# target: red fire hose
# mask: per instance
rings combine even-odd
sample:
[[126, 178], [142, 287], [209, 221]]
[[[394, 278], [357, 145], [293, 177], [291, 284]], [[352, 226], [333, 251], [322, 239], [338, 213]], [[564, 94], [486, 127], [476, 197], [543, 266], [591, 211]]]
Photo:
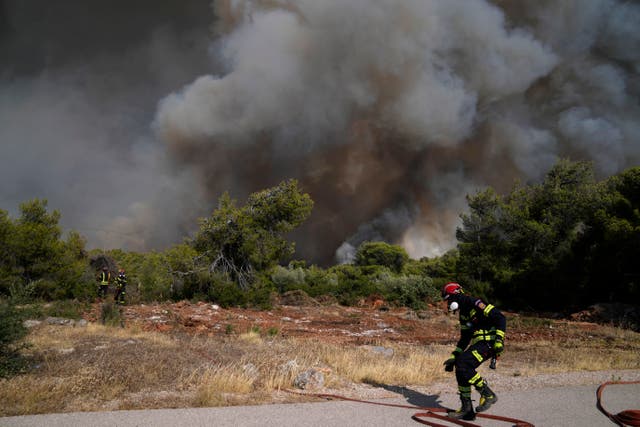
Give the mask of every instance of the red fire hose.
[[625, 410], [615, 415], [608, 412], [601, 403], [602, 395], [604, 388], [609, 385], [618, 384], [640, 384], [640, 381], [633, 381], [629, 382], [619, 381], [614, 381], [601, 384], [598, 388], [596, 393], [597, 399], [597, 408], [614, 423], [619, 426], [623, 427], [625, 426], [640, 427], [640, 410]]
[[[383, 403], [344, 397], [340, 395], [328, 394], [317, 394], [303, 393], [287, 390], [290, 393], [327, 399], [331, 400], [334, 399], [355, 402], [384, 406], [422, 410], [414, 414], [411, 418], [419, 423], [432, 427], [447, 427], [453, 424], [465, 427], [479, 427], [478, 425], [467, 421], [453, 419], [441, 414], [447, 412], [448, 408], [429, 408], [410, 405]], [[608, 412], [601, 403], [603, 390], [606, 386], [616, 384], [640, 384], [640, 381], [632, 381], [628, 382], [620, 381], [602, 383], [598, 388], [596, 393], [597, 397], [597, 408], [614, 423], [619, 426], [640, 427], [640, 410], [625, 410], [615, 415]], [[512, 423], [513, 427], [535, 427], [532, 423], [513, 418], [489, 414], [477, 413], [477, 417]], [[438, 420], [446, 421], [448, 425], [440, 424], [427, 418], [431, 418]]]
[[[327, 399], [334, 399], [384, 406], [422, 410], [416, 413], [410, 418], [422, 424], [433, 427], [448, 427], [453, 424], [465, 427], [480, 427], [479, 425], [466, 421], [450, 418], [445, 415], [439, 414], [448, 412], [448, 408], [429, 408], [410, 405], [383, 403], [371, 401], [349, 398], [343, 396], [330, 394], [314, 394], [300, 393], [289, 391], [295, 394], [301, 394], [306, 396], [310, 396]], [[511, 423], [515, 427], [534, 427], [534, 425], [525, 421], [513, 418], [481, 413], [477, 413], [477, 417], [491, 419]], [[450, 424], [446, 425], [441, 424], [423, 418], [432, 418], [445, 421]]]

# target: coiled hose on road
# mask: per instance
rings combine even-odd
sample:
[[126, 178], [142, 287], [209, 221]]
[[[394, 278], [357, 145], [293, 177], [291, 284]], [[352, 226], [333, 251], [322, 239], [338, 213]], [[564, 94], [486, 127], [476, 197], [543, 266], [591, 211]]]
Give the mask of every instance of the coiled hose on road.
[[624, 410], [615, 415], [608, 412], [601, 403], [603, 391], [607, 385], [624, 384], [640, 384], [640, 381], [632, 381], [628, 382], [624, 381], [614, 381], [601, 384], [596, 391], [597, 401], [597, 408], [615, 424], [622, 427], [628, 426], [635, 427], [640, 427], [640, 410]]
[[[402, 408], [413, 409], [421, 411], [414, 414], [411, 418], [420, 423], [432, 427], [450, 427], [451, 424], [459, 425], [465, 427], [480, 427], [479, 425], [466, 421], [453, 419], [441, 414], [447, 412], [448, 408], [431, 408], [409, 405], [385, 403], [349, 398], [343, 396], [331, 394], [309, 394], [303, 393], [307, 396], [312, 396], [331, 400], [334, 399], [355, 402], [384, 406]], [[511, 423], [515, 427], [535, 427], [534, 425], [525, 421], [513, 418], [482, 413], [478, 413], [477, 418], [484, 418]], [[432, 418], [445, 421], [450, 424], [445, 425], [437, 423], [427, 418]], [[300, 393], [292, 392], [297, 394], [304, 394]]]
[[[400, 408], [415, 409], [421, 411], [414, 414], [411, 418], [420, 423], [432, 427], [447, 427], [452, 424], [459, 425], [463, 427], [481, 427], [476, 424], [466, 421], [453, 419], [441, 414], [447, 412], [448, 408], [429, 408], [412, 405], [408, 405], [385, 403], [349, 398], [340, 395], [328, 394], [314, 394], [300, 393], [288, 390], [290, 393], [316, 397], [331, 400], [335, 399], [340, 400]], [[629, 384], [640, 384], [640, 381], [613, 381], [601, 384], [596, 391], [597, 401], [596, 407], [615, 424], [622, 427], [640, 427], [640, 410], [626, 410], [622, 411], [617, 414], [612, 414], [606, 410], [602, 404], [602, 394], [606, 386], [618, 384], [626, 385]], [[477, 417], [512, 423], [514, 427], [535, 427], [532, 423], [513, 418], [489, 414], [477, 413]], [[447, 425], [437, 423], [427, 418], [433, 418], [438, 420], [447, 421]]]

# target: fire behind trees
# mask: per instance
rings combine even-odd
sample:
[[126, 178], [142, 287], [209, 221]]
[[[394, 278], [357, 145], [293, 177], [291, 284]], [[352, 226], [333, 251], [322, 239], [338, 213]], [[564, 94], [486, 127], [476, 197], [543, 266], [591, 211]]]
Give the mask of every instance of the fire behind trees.
[[[228, 306], [268, 306], [274, 294], [300, 289], [313, 297], [328, 295], [345, 306], [370, 295], [378, 295], [390, 304], [418, 308], [439, 299], [438, 288], [448, 280], [458, 280], [476, 295], [489, 297], [512, 309], [573, 312], [597, 302], [637, 301], [640, 294], [640, 268], [635, 259], [640, 247], [640, 167], [632, 168], [602, 181], [595, 180], [591, 163], [562, 161], [548, 172], [542, 183], [529, 185], [517, 184], [508, 194], [500, 194], [490, 188], [468, 196], [469, 212], [461, 215], [462, 224], [457, 231], [458, 247], [440, 257], [411, 259], [402, 247], [384, 242], [364, 242], [357, 250], [353, 263], [322, 268], [295, 258], [294, 246], [286, 237], [310, 215], [314, 203], [295, 180], [284, 181], [274, 187], [252, 194], [244, 205], [240, 205], [228, 195], [224, 195], [210, 217], [201, 219], [199, 233], [162, 252], [139, 253], [114, 250], [104, 252], [119, 266], [126, 269], [130, 284], [129, 299], [131, 303], [158, 300], [202, 299]], [[95, 294], [92, 263], [103, 251], [85, 251], [83, 237], [73, 231], [63, 241], [58, 224], [60, 212], [47, 213], [47, 201], [34, 200], [21, 205], [22, 215], [14, 220], [5, 211], [0, 212], [0, 294], [14, 301], [45, 300], [69, 298], [91, 299]]]

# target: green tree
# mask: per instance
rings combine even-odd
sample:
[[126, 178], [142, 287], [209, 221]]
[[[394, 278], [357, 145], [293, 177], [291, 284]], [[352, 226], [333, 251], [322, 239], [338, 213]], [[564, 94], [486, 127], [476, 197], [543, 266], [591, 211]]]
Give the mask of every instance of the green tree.
[[6, 211], [0, 209], [0, 294], [8, 295], [11, 288], [16, 286], [17, 283], [22, 282], [18, 273], [16, 255], [13, 247], [13, 243], [15, 232], [15, 226], [13, 222]]
[[188, 244], [180, 244], [172, 247], [164, 252], [166, 268], [171, 278], [171, 290], [173, 299], [181, 299], [185, 298], [190, 299], [197, 295], [206, 295], [207, 291], [206, 280], [203, 280], [203, 272], [198, 270], [195, 261], [198, 255], [197, 251]]
[[94, 281], [94, 275], [88, 264], [88, 255], [85, 249], [86, 243], [86, 239], [77, 232], [70, 231], [65, 240], [61, 242], [60, 249], [55, 260], [52, 260], [53, 266], [53, 271], [50, 276], [51, 278], [50, 282], [53, 286], [47, 293], [51, 299], [64, 299], [77, 298], [86, 300], [92, 298], [95, 289], [93, 285]]
[[152, 251], [144, 254], [141, 264], [137, 273], [137, 277], [139, 281], [141, 297], [146, 301], [161, 301], [170, 299], [172, 292], [171, 288], [173, 282], [163, 253]]
[[497, 274], [509, 264], [505, 254], [507, 253], [502, 222], [507, 211], [504, 201], [493, 189], [489, 188], [473, 196], [466, 196], [469, 207], [469, 214], [461, 214], [462, 224], [456, 231], [456, 236], [458, 240], [458, 250], [460, 255], [459, 268], [466, 276], [467, 281], [470, 285], [479, 282], [494, 280]]
[[13, 242], [13, 249], [16, 255], [16, 266], [25, 282], [41, 279], [53, 270], [54, 266], [52, 262], [63, 249], [60, 239], [61, 235], [61, 229], [58, 224], [60, 217], [59, 211], [55, 210], [51, 213], [47, 213], [47, 201], [35, 199], [20, 205], [21, 215], [17, 222]]
[[512, 192], [501, 197], [490, 189], [468, 198], [470, 213], [462, 216], [462, 227], [457, 230], [458, 246], [460, 257], [458, 265], [461, 276], [516, 306], [552, 310], [570, 309], [600, 301], [638, 296], [638, 269], [632, 255], [638, 252], [640, 242], [638, 206], [638, 194], [640, 187], [640, 172], [635, 168], [602, 182], [595, 181], [591, 163], [562, 160], [555, 165], [540, 184], [516, 187]]
[[599, 301], [636, 301], [640, 300], [640, 266], [637, 261], [637, 255], [640, 251], [640, 167], [635, 167], [611, 177], [602, 184], [602, 194], [601, 201], [596, 208], [590, 225], [580, 248], [584, 255], [584, 264], [588, 277], [584, 284], [585, 292], [598, 298]]
[[383, 242], [364, 242], [359, 246], [354, 259], [354, 264], [358, 266], [383, 266], [387, 267], [396, 273], [401, 272], [409, 257], [405, 249], [398, 245], [393, 245]]
[[18, 298], [27, 299], [34, 297], [46, 299], [67, 298], [83, 295], [87, 273], [87, 262], [84, 247], [85, 242], [79, 234], [71, 232], [65, 241], [61, 239], [62, 232], [58, 224], [60, 217], [59, 211], [48, 212], [46, 200], [33, 199], [20, 205], [21, 214], [18, 219], [12, 220], [4, 211], [0, 211], [0, 273], [0, 293]]
[[219, 199], [218, 207], [209, 218], [201, 219], [199, 232], [193, 242], [194, 247], [209, 264], [210, 271], [226, 274], [243, 289], [249, 289], [256, 271], [265, 271], [294, 254], [294, 244], [285, 240], [285, 234], [295, 229], [309, 216], [313, 203], [309, 195], [301, 192], [296, 180], [288, 180], [272, 188], [251, 194], [246, 205], [241, 207], [226, 193]]
[[439, 256], [431, 258], [424, 257], [418, 260], [409, 260], [402, 272], [408, 276], [419, 276], [425, 278], [429, 278], [432, 289], [429, 298], [433, 301], [440, 300], [440, 291], [445, 284], [452, 281], [459, 281], [465, 283], [465, 287], [473, 291], [475, 295], [486, 297], [485, 292], [479, 292], [474, 283], [459, 278], [459, 269], [458, 264], [460, 257], [458, 249], [454, 248]]

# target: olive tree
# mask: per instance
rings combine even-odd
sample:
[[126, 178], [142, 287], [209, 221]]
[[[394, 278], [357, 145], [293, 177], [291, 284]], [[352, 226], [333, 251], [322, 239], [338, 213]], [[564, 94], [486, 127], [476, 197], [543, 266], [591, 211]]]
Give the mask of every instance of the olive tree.
[[301, 191], [296, 180], [287, 180], [274, 187], [251, 194], [245, 206], [240, 206], [226, 193], [221, 196], [218, 202], [218, 208], [208, 217], [200, 220], [200, 229], [193, 241], [194, 248], [200, 253], [200, 257], [208, 262], [210, 272], [227, 273], [241, 288], [246, 289], [251, 285], [256, 271], [264, 271], [293, 255], [295, 248], [294, 243], [287, 241], [284, 236], [304, 222], [312, 210], [313, 202], [308, 194]]

